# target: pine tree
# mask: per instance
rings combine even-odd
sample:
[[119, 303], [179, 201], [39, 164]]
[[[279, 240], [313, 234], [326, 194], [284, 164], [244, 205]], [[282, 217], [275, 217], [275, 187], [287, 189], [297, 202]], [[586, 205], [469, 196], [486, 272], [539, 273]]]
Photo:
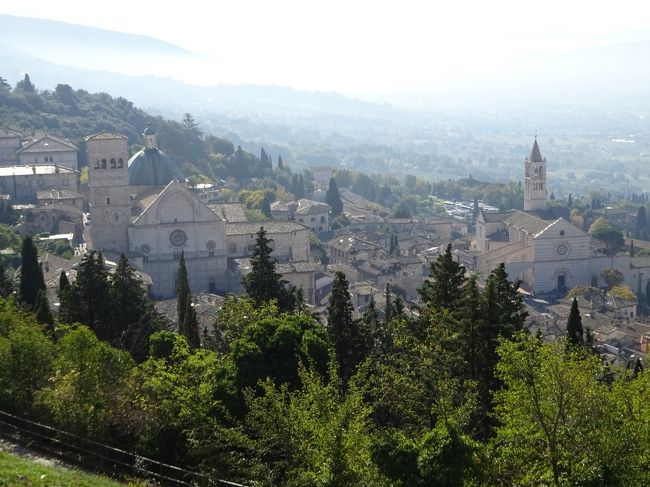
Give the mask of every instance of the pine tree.
[[30, 78], [29, 74], [25, 73], [24, 78], [24, 79], [18, 82], [16, 86], [16, 89], [21, 90], [28, 93], [32, 93], [35, 92], [35, 87], [31, 81]]
[[458, 307], [461, 294], [461, 289], [466, 280], [464, 267], [454, 261], [451, 251], [451, 244], [449, 244], [446, 249], [445, 253], [439, 255], [436, 261], [432, 262], [430, 268], [430, 275], [419, 292], [425, 304], [436, 307], [448, 309], [453, 311]]
[[13, 284], [10, 278], [8, 277], [7, 272], [2, 261], [0, 261], [0, 297], [6, 298], [13, 294], [14, 289], [13, 288]]
[[582, 345], [584, 341], [582, 321], [579, 310], [577, 300], [574, 296], [567, 324], [567, 339], [570, 344], [574, 346]]
[[272, 251], [271, 245], [272, 239], [267, 238], [264, 228], [260, 227], [258, 232], [251, 259], [251, 272], [244, 277], [243, 282], [246, 292], [258, 306], [273, 299], [277, 300], [278, 307], [283, 311], [291, 312], [296, 308], [298, 297], [295, 287], [291, 286], [287, 289], [287, 283], [275, 269], [276, 261], [271, 255]]
[[69, 280], [65, 271], [62, 271], [60, 275], [59, 282], [59, 294], [65, 291], [68, 287], [70, 285]]
[[343, 210], [343, 203], [339, 193], [338, 186], [334, 177], [331, 177], [325, 199], [326, 203], [331, 207], [332, 211], [332, 216], [335, 217], [339, 216]]
[[181, 254], [179, 265], [179, 269], [177, 277], [177, 286], [176, 290], [177, 298], [177, 307], [178, 325], [179, 333], [187, 338], [192, 347], [196, 348], [200, 346], [200, 338], [196, 313], [192, 305], [192, 296], [189, 284], [187, 271], [184, 256], [184, 254]]
[[21, 254], [22, 259], [20, 275], [19, 300], [30, 310], [34, 310], [36, 303], [38, 292], [46, 289], [42, 269], [38, 261], [38, 253], [31, 237], [29, 236], [23, 239]]
[[338, 363], [341, 378], [345, 385], [354, 373], [357, 366], [369, 353], [369, 343], [363, 335], [359, 321], [353, 319], [353, 305], [351, 301], [348, 282], [344, 273], [337, 271], [333, 283], [327, 310], [328, 316], [327, 321], [328, 333], [332, 342]]
[[59, 318], [62, 322], [69, 323], [79, 322], [91, 328], [101, 340], [111, 340], [110, 325], [114, 311], [111, 300], [109, 278], [101, 252], [93, 250], [85, 255], [79, 266], [75, 282], [70, 284], [60, 295], [60, 305]]

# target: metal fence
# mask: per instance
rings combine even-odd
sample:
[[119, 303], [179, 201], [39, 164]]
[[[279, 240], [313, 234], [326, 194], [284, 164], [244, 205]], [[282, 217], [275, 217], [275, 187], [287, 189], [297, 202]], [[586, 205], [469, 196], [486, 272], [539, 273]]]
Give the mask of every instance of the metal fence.
[[68, 463], [75, 464], [84, 469], [102, 473], [115, 478], [135, 477], [156, 482], [162, 485], [177, 486], [189, 486], [206, 485], [240, 487], [246, 486], [232, 482], [208, 477], [202, 474], [164, 463], [90, 440], [49, 426], [0, 411], [0, 434], [21, 445], [60, 459]]

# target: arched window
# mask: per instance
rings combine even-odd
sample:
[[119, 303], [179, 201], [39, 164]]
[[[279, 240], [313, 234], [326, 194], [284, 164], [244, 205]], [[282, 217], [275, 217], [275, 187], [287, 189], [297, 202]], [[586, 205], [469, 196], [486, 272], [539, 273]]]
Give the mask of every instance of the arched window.
[[121, 158], [120, 157], [117, 161], [117, 168], [123, 168], [123, 159]]
[[117, 167], [116, 163], [116, 159], [115, 158], [111, 158], [110, 163], [110, 167], [111, 169], [115, 169]]
[[102, 159], [101, 162], [101, 169], [106, 169], [107, 163], [106, 159]]
[[98, 159], [96, 159], [94, 169], [99, 169], [100, 167], [100, 160]]

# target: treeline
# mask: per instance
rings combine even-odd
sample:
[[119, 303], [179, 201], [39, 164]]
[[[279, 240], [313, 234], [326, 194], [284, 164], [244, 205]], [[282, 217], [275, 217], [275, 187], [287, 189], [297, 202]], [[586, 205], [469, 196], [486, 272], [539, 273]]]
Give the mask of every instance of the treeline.
[[[576, 316], [571, 316], [570, 339], [549, 344], [522, 331], [526, 315], [515, 284], [508, 281], [502, 265], [489, 275], [483, 288], [453, 260], [450, 247], [431, 266], [431, 279], [421, 288], [422, 306], [410, 311], [386, 289], [387, 305], [381, 314], [372, 299], [362, 317], [355, 316], [345, 275], [337, 272], [323, 323], [317, 321], [289, 294], [269, 255], [270, 243], [261, 231], [255, 248], [254, 269], [245, 283], [249, 297], [229, 297], [218, 313], [213, 332], [202, 333], [200, 340], [170, 331], [157, 331], [149, 336], [147, 354], [137, 359], [114, 340], [114, 325], [88, 325], [89, 315], [70, 318], [83, 324], [41, 324], [23, 302], [8, 295], [0, 303], [0, 407], [161, 460], [251, 485], [469, 486], [546, 485], [641, 486], [650, 483], [650, 377], [638, 365], [625, 371], [605, 366], [592, 351]], [[108, 277], [109, 287], [97, 298], [118, 292]]]

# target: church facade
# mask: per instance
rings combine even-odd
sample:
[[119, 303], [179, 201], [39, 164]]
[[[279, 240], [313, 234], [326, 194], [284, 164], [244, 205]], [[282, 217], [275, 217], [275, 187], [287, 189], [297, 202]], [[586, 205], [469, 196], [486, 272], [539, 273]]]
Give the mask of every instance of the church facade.
[[[282, 229], [276, 229], [273, 222], [229, 222], [189, 192], [181, 172], [172, 160], [157, 147], [156, 134], [150, 127], [143, 133], [145, 148], [128, 158], [128, 139], [121, 134], [101, 133], [87, 137], [90, 207], [89, 248], [101, 250], [110, 258], [116, 258], [123, 252], [137, 268], [150, 275], [153, 283], [151, 293], [156, 297], [168, 298], [174, 296], [180, 256], [184, 254], [191, 291], [199, 292], [225, 293], [239, 288], [239, 283], [233, 283], [228, 267], [237, 258], [245, 258], [251, 255], [256, 233], [260, 226], [264, 226], [279, 252], [273, 254], [281, 261], [309, 260], [309, 227], [292, 222], [283, 222]], [[309, 296], [309, 289], [304, 289], [305, 295]]]
[[641, 276], [649, 276], [645, 269], [635, 266], [626, 252], [614, 256], [605, 254], [602, 249], [593, 243], [587, 233], [562, 217], [556, 218], [547, 208], [546, 159], [542, 157], [536, 138], [530, 156], [525, 159], [524, 190], [524, 210], [511, 210], [503, 212], [479, 212], [476, 221], [476, 253], [473, 260], [474, 268], [484, 277], [501, 263], [505, 263], [510, 278], [522, 280], [522, 287], [531, 292], [541, 294], [569, 289], [579, 285], [602, 285], [601, 271], [606, 268], [615, 268], [625, 276], [625, 283], [635, 292], [646, 292]]

